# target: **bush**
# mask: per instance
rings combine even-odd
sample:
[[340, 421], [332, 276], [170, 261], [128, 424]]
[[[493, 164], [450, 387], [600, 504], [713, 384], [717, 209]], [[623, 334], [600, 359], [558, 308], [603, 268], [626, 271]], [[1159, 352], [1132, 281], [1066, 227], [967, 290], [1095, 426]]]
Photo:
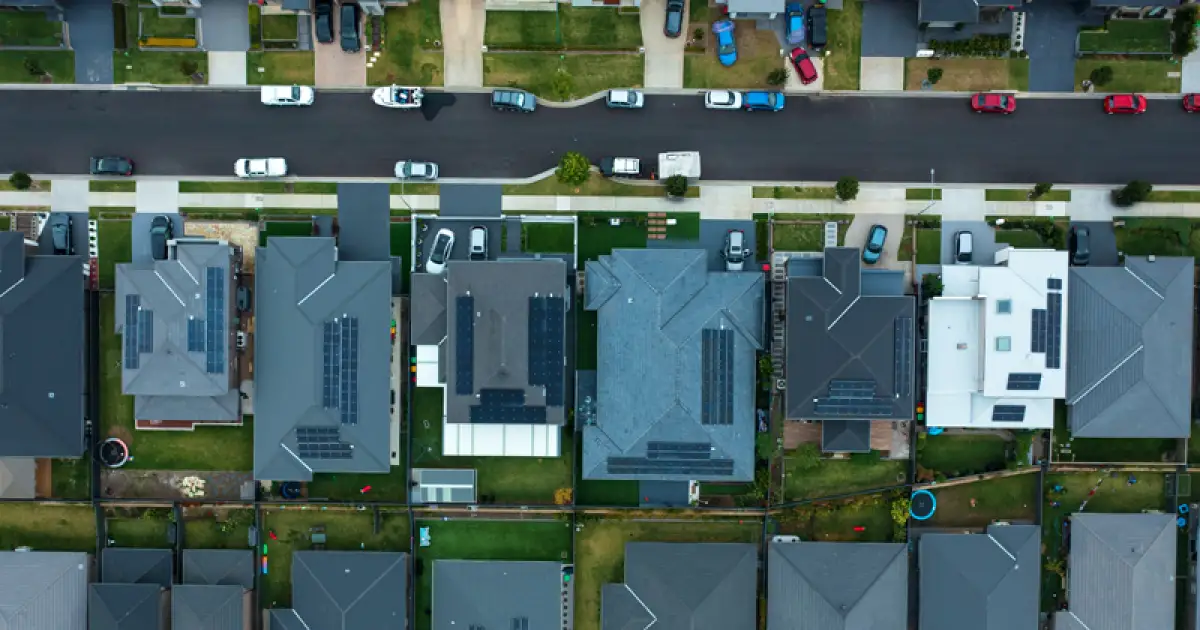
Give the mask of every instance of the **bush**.
[[697, 41], [697, 42], [703, 39], [704, 34], [704, 30], [700, 28], [696, 28], [693, 33], [693, 39]]
[[1195, 28], [1198, 10], [1196, 4], [1185, 4], [1176, 9], [1171, 25], [1172, 37], [1172, 54], [1182, 57], [1193, 52], [1197, 49], [1197, 42]]
[[1095, 86], [1100, 87], [1107, 85], [1113, 80], [1113, 71], [1111, 67], [1107, 66], [1102, 66], [1092, 70], [1089, 77], [1091, 81]]
[[190, 60], [186, 60], [180, 63], [180, 69], [183, 75], [190, 77], [194, 75], [198, 72], [199, 68], [198, 64], [195, 62]]
[[664, 180], [667, 195], [671, 197], [683, 197], [686, 195], [689, 185], [686, 177], [682, 175], [674, 175]]
[[560, 163], [556, 171], [556, 176], [559, 182], [571, 186], [578, 186], [583, 184], [590, 178], [590, 164], [587, 158], [578, 152], [568, 152], [560, 158]]
[[23, 63], [24, 67], [30, 76], [40, 77], [46, 74], [45, 70], [40, 66], [40, 62], [36, 59], [31, 57], [25, 57]]
[[766, 80], [767, 83], [772, 86], [780, 86], [785, 84], [787, 79], [787, 73], [785, 69], [781, 68], [776, 68], [769, 73]]
[[28, 190], [32, 185], [32, 180], [30, 176], [23, 172], [13, 172], [10, 176], [8, 181], [13, 188], [17, 190]]
[[944, 289], [944, 285], [940, 277], [936, 274], [925, 274], [922, 279], [922, 294], [927, 298], [939, 297], [942, 293]]
[[573, 79], [571, 75], [564, 70], [560, 69], [555, 74], [552, 80], [551, 88], [557, 100], [566, 101], [573, 95]]
[[859, 191], [859, 183], [857, 179], [852, 177], [842, 177], [835, 183], [835, 193], [838, 198], [843, 201], [847, 201], [855, 199]]
[[1130, 207], [1147, 199], [1153, 189], [1152, 185], [1147, 182], [1139, 180], [1132, 180], [1125, 187], [1112, 191], [1112, 202], [1119, 207]]
[[812, 470], [818, 467], [820, 463], [820, 451], [815, 443], [805, 442], [798, 447], [793, 453], [791, 457], [791, 464], [799, 471], [807, 471]]
[[938, 67], [932, 67], [927, 70], [927, 79], [930, 84], [936, 85], [940, 80], [943, 76], [944, 72], [942, 68]]
[[1038, 199], [1051, 191], [1053, 184], [1051, 183], [1036, 183], [1030, 194], [1030, 199]]

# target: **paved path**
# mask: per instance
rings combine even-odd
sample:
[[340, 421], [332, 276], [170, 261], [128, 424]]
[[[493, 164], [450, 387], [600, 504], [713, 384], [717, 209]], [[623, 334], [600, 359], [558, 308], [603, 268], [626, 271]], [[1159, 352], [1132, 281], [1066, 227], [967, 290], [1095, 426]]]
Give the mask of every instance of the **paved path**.
[[[110, 203], [97, 204], [107, 207], [135, 207], [135, 211], [139, 213], [172, 214], [178, 212], [180, 204], [180, 195], [178, 191], [178, 183], [173, 181], [161, 180], [157, 181], [141, 181], [137, 182], [135, 193], [103, 193], [98, 196], [103, 200], [107, 195], [110, 199], [119, 199], [122, 203]], [[94, 193], [88, 201], [95, 201], [97, 197]]]
[[[639, 12], [643, 45], [645, 49], [645, 64], [643, 84], [647, 88], [683, 88], [684, 49], [689, 36], [688, 29], [678, 38], [668, 38], [663, 33], [666, 5], [666, 0], [643, 0]], [[686, 13], [683, 25], [687, 25]]]
[[211, 51], [207, 52], [209, 64], [209, 85], [245, 86], [247, 82], [247, 65], [246, 52], [218, 52]]
[[860, 63], [860, 86], [862, 90], [881, 91], [904, 91], [904, 58], [890, 57], [862, 57]]
[[72, 179], [68, 180], [51, 180], [50, 206], [53, 211], [60, 212], [84, 212], [88, 211], [89, 191], [89, 184], [87, 180]]
[[74, 52], [75, 72], [75, 79], [78, 84], [112, 84], [114, 75], [113, 65], [114, 31], [111, 4], [86, 0], [74, 0], [66, 6], [65, 17], [67, 25], [69, 43]]
[[444, 56], [444, 85], [450, 87], [481, 87], [483, 83], [483, 68], [482, 51], [486, 21], [485, 0], [439, 0], [440, 4], [440, 14]]
[[1200, 49], [1187, 55], [1182, 59], [1181, 66], [1181, 91], [1184, 93], [1191, 93], [1200, 92]]

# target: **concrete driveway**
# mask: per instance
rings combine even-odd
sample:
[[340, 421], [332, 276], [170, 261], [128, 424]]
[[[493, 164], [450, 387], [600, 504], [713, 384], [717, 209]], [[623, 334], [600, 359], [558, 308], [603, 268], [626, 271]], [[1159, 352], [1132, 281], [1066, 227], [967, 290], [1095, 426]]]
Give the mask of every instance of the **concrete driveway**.
[[904, 215], [898, 214], [857, 214], [853, 219], [844, 237], [844, 246], [861, 248], [865, 246], [870, 228], [877, 224], [887, 227], [888, 233], [884, 246], [884, 250], [878, 262], [870, 267], [881, 269], [908, 269], [912, 266], [908, 262], [898, 261], [898, 254], [904, 228]]
[[996, 243], [994, 229], [984, 221], [947, 221], [942, 222], [940, 262], [945, 265], [954, 264], [954, 236], [957, 232], [966, 231], [972, 234], [972, 242], [974, 250], [973, 263], [979, 265], [994, 265], [994, 254], [1005, 245]]
[[[315, 52], [315, 79], [316, 87], [365, 87], [367, 78], [365, 48], [361, 46], [358, 53], [347, 53], [342, 51], [340, 42], [318, 45]], [[333, 11], [333, 33], [340, 33], [340, 11]], [[360, 17], [360, 39], [363, 31]]]
[[904, 91], [904, 58], [896, 57], [863, 57], [860, 62], [860, 89], [864, 91]]
[[[666, 0], [643, 0], [639, 11], [643, 45], [645, 49], [644, 62], [645, 66], [643, 83], [646, 88], [683, 88], [683, 79], [684, 51], [687, 37], [691, 34], [685, 32], [679, 38], [667, 38], [663, 32], [665, 22]], [[688, 11], [685, 4], [684, 26], [688, 24]]]
[[[1073, 222], [1070, 225], [1072, 229], [1079, 227], [1085, 227], [1089, 229], [1091, 254], [1088, 266], [1117, 266], [1119, 262], [1118, 251], [1112, 222]], [[1070, 237], [1068, 234], [1068, 247], [1073, 249], [1073, 245], [1070, 241]]]
[[486, 24], [485, 0], [439, 0], [444, 59], [444, 86], [449, 87], [481, 87], [483, 83], [482, 47], [484, 43], [484, 32]]
[[818, 76], [817, 80], [805, 86], [800, 80], [790, 60], [784, 58], [783, 63], [787, 73], [787, 80], [785, 87], [785, 92], [815, 92], [823, 90], [825, 76], [823, 58], [816, 56], [810, 57], [816, 69]]
[[114, 75], [113, 64], [114, 35], [111, 5], [83, 0], [77, 0], [66, 5], [65, 15], [69, 44], [74, 52], [76, 82], [90, 84], [112, 84]]

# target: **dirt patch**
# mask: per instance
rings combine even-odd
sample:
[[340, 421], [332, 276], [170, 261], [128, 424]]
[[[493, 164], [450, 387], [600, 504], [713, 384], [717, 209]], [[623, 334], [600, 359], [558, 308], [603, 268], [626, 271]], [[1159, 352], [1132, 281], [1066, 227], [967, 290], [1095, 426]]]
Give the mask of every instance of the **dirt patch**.
[[907, 59], [905, 70], [905, 90], [920, 90], [922, 81], [927, 78], [927, 73], [930, 68], [941, 68], [943, 72], [942, 78], [932, 87], [936, 91], [976, 91], [1018, 89], [1010, 80], [1009, 59], [979, 59], [957, 58], [955, 59]]
[[50, 459], [38, 458], [35, 463], [35, 496], [41, 498], [46, 498], [51, 497], [53, 492], [52, 475], [52, 464]]
[[255, 250], [259, 241], [259, 229], [257, 224], [248, 222], [188, 220], [185, 227], [185, 234], [189, 236], [202, 236], [207, 238], [224, 240], [241, 249], [243, 262], [243, 269], [249, 272], [253, 271]]
[[133, 444], [133, 434], [128, 428], [118, 425], [114, 425], [109, 428], [106, 437], [116, 438], [121, 440], [127, 444]]
[[[102, 496], [125, 498], [147, 498], [196, 501], [205, 500], [240, 500], [253, 499], [253, 482], [251, 473], [246, 472], [134, 470], [128, 469], [102, 470], [101, 490]], [[197, 477], [203, 480], [203, 496], [186, 496], [182, 488], [186, 485], [184, 479], [190, 477]]]

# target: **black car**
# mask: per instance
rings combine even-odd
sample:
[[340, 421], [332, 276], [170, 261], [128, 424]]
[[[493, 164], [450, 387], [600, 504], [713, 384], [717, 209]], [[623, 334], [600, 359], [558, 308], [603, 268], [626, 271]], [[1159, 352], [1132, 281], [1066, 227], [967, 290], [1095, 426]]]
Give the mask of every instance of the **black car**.
[[492, 91], [491, 108], [501, 111], [512, 111], [526, 113], [533, 113], [536, 109], [536, 97], [531, 93], [523, 90], [509, 89], [496, 89]]
[[360, 10], [358, 4], [347, 3], [341, 4], [340, 15], [340, 37], [341, 47], [344, 52], [351, 53], [356, 53], [360, 51], [359, 20]]
[[664, 27], [664, 34], [670, 38], [676, 38], [681, 35], [683, 26], [685, 6], [683, 0], [668, 0], [666, 7], [666, 11]]
[[1089, 264], [1090, 260], [1090, 229], [1083, 226], [1076, 226], [1071, 228], [1071, 248], [1072, 256], [1071, 261], [1074, 266], [1085, 266]]
[[332, 0], [316, 0], [314, 7], [316, 38], [319, 43], [334, 43], [333, 24], [333, 4]]
[[153, 218], [151, 225], [150, 233], [151, 241], [151, 251], [153, 259], [158, 260], [167, 260], [167, 244], [173, 235], [173, 226], [171, 220], [166, 216], [160, 215]]
[[73, 255], [75, 252], [72, 237], [72, 233], [73, 221], [70, 216], [59, 213], [55, 213], [50, 215], [48, 224], [50, 229], [54, 254], [59, 255]]
[[814, 5], [809, 7], [807, 14], [807, 27], [809, 44], [811, 49], [820, 50], [824, 49], [827, 43], [827, 11], [824, 6]]
[[104, 175], [129, 176], [133, 174], [134, 168], [133, 162], [127, 158], [111, 156], [104, 157], [92, 157], [90, 163], [90, 173], [93, 175]]

